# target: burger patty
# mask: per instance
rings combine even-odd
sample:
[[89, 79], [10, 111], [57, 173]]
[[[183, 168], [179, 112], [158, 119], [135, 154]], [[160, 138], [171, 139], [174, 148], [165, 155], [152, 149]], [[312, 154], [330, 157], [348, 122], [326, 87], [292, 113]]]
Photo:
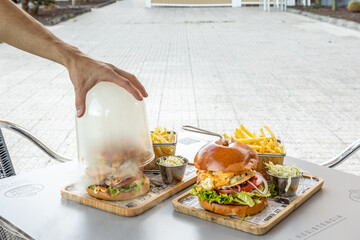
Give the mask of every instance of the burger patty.
[[125, 181], [119, 182], [120, 183], [116, 186], [110, 186], [105, 184], [103, 185], [92, 185], [88, 187], [92, 189], [93, 189], [95, 193], [100, 191], [106, 193], [108, 193], [111, 188], [115, 189], [116, 188], [118, 189], [125, 188], [125, 192], [127, 192], [131, 190], [132, 189], [126, 189], [126, 187], [132, 186], [129, 184], [131, 184], [139, 179], [144, 177], [142, 174], [135, 177], [127, 178], [123, 180]]
[[236, 175], [233, 173], [226, 173], [218, 171], [217, 172], [213, 171], [209, 171], [201, 170], [197, 172], [198, 176], [198, 184], [200, 185], [207, 190], [210, 190], [219, 188], [225, 186], [230, 187], [235, 186], [244, 182], [252, 178], [255, 174], [255, 170], [249, 170], [245, 173], [244, 174]]

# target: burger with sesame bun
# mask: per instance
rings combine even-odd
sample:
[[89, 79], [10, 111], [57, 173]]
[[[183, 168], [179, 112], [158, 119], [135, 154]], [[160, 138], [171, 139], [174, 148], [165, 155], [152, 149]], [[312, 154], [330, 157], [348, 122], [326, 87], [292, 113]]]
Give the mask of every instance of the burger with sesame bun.
[[267, 204], [267, 199], [270, 195], [267, 182], [261, 174], [255, 171], [258, 162], [258, 158], [256, 152], [245, 144], [233, 140], [221, 139], [220, 140], [208, 143], [199, 150], [194, 159], [194, 164], [197, 169], [197, 184], [194, 185], [191, 193], [198, 197], [199, 202], [202, 207], [210, 211], [223, 215], [235, 215], [243, 217], [255, 214], [263, 210]]

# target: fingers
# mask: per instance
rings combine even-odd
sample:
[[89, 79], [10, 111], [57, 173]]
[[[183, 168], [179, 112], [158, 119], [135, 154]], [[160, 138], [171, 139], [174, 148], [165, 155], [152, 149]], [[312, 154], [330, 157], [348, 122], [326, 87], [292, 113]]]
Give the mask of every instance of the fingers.
[[90, 59], [85, 59], [88, 61], [77, 61], [81, 65], [74, 68], [69, 69], [69, 73], [75, 89], [75, 96], [76, 114], [79, 119], [84, 115], [86, 106], [86, 95], [89, 90], [99, 82], [104, 81], [112, 82], [118, 85], [123, 88], [130, 93], [133, 97], [139, 101], [143, 101], [143, 97], [147, 97], [148, 95], [144, 87], [140, 82], [134, 75], [122, 70], [117, 68], [110, 64], [100, 62]]
[[78, 118], [80, 118], [84, 115], [86, 106], [85, 102], [86, 98], [86, 91], [85, 91], [82, 89], [78, 90], [75, 90], [75, 97], [76, 113]]
[[133, 85], [141, 94], [144, 97], [148, 97], [148, 93], [146, 91], [144, 87], [138, 79], [134, 75], [129, 73], [114, 66], [110, 66], [113, 67], [114, 71], [125, 78], [129, 80]]
[[117, 78], [120, 81], [111, 81], [118, 85], [122, 87], [126, 90], [131, 94], [135, 97], [134, 98], [140, 101], [144, 100], [142, 95], [137, 88], [135, 88], [133, 84], [127, 79], [123, 77], [118, 75]]

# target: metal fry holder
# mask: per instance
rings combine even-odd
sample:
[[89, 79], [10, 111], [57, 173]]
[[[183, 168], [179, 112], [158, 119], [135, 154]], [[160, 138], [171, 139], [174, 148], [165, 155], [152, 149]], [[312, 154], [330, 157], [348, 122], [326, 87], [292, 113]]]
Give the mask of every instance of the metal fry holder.
[[[167, 156], [171, 156], [175, 155], [177, 142], [178, 137], [176, 132], [175, 131], [167, 131], [167, 134], [171, 134], [171, 132], [175, 133], [174, 134], [175, 139], [174, 142], [166, 143], [153, 143], [153, 149], [155, 154], [155, 158], [149, 163], [144, 167], [144, 172], [160, 172], [158, 167], [156, 163], [156, 160], [160, 157]], [[152, 133], [155, 131], [149, 131]]]
[[[259, 162], [257, 166], [256, 171], [260, 172], [265, 178], [265, 179], [269, 180], [270, 178], [266, 170], [266, 166], [265, 163], [272, 162], [275, 164], [283, 164], [284, 159], [286, 155], [286, 151], [284, 146], [284, 153], [257, 153], [259, 160]], [[282, 144], [281, 140], [277, 139], [278, 144]]]

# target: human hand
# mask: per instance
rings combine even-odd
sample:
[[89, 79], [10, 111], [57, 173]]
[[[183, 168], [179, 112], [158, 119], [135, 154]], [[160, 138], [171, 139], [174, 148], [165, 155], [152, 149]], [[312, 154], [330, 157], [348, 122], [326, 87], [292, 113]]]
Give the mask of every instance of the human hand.
[[67, 67], [69, 72], [70, 78], [74, 86], [75, 94], [75, 102], [78, 119], [83, 116], [85, 112], [85, 105], [86, 95], [89, 90], [98, 83], [102, 81], [112, 82], [122, 87], [126, 90], [131, 94], [139, 101], [143, 100], [143, 98], [148, 96], [148, 95], [145, 89], [138, 79], [133, 75], [110, 64], [98, 61], [95, 60], [83, 54], [79, 54], [79, 55], [75, 57]]
[[56, 62], [65, 66], [68, 70], [72, 82], [74, 86], [75, 94], [75, 102], [78, 117], [82, 117], [85, 112], [85, 106], [86, 94], [93, 86], [102, 81], [112, 82], [122, 87], [135, 97], [139, 101], [148, 96], [143, 86], [135, 76], [112, 65], [95, 60], [82, 53], [79, 49], [64, 42], [58, 38], [40, 23], [23, 11], [10, 1], [4, 1], [0, 0], [0, 40], [25, 51]]

